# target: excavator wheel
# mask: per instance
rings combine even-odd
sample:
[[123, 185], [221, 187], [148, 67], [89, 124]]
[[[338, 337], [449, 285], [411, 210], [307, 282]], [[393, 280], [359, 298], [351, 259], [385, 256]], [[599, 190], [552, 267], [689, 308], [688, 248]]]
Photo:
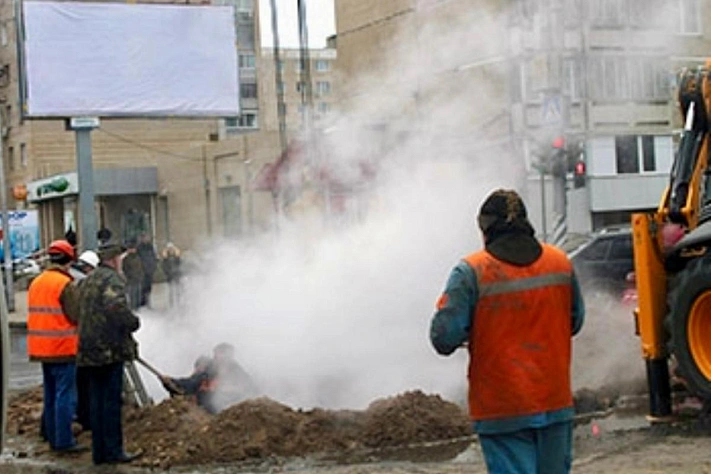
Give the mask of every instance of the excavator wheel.
[[704, 256], [696, 259], [690, 263], [670, 281], [670, 290], [668, 294], [669, 312], [665, 321], [665, 326], [669, 335], [669, 349], [676, 359], [679, 373], [686, 381], [691, 391], [697, 396], [706, 400], [711, 399], [711, 256]]

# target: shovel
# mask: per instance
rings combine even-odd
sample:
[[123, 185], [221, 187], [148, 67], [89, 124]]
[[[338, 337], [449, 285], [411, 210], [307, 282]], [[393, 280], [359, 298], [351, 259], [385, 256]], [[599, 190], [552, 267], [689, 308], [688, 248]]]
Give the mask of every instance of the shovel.
[[137, 356], [136, 361], [142, 365], [149, 371], [159, 378], [166, 387], [171, 394], [184, 395], [185, 393], [183, 389], [179, 387], [172, 381], [150, 364], [141, 358]]

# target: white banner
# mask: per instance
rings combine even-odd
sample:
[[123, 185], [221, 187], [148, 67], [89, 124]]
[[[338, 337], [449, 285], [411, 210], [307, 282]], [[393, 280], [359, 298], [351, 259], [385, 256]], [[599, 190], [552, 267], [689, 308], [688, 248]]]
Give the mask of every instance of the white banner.
[[239, 90], [236, 39], [233, 7], [57, 2], [30, 1], [23, 3], [25, 36], [24, 43], [27, 113], [31, 117], [122, 116], [235, 116], [239, 114]]

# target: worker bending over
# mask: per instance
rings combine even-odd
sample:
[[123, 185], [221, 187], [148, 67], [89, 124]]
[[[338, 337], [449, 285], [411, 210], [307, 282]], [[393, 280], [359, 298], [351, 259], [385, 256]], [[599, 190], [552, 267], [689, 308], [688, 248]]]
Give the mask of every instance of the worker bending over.
[[220, 343], [213, 349], [213, 358], [203, 357], [198, 358], [194, 366], [194, 371], [189, 377], [181, 378], [161, 377], [164, 386], [172, 396], [177, 394], [175, 387], [179, 388], [183, 395], [194, 396], [197, 404], [210, 413], [215, 414], [231, 405], [256, 396], [258, 392], [252, 379], [234, 358], [234, 347], [228, 343]]

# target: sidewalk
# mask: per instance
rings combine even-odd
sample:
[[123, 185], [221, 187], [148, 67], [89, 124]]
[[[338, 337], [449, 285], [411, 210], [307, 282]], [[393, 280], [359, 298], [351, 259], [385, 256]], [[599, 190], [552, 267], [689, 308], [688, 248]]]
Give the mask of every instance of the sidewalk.
[[[15, 307], [14, 311], [9, 312], [9, 317], [8, 319], [10, 327], [22, 328], [26, 327], [27, 311], [27, 290], [15, 291]], [[153, 302], [152, 307], [155, 309], [163, 309], [167, 307], [168, 298], [167, 283], [155, 283], [152, 290], [151, 299]]]

